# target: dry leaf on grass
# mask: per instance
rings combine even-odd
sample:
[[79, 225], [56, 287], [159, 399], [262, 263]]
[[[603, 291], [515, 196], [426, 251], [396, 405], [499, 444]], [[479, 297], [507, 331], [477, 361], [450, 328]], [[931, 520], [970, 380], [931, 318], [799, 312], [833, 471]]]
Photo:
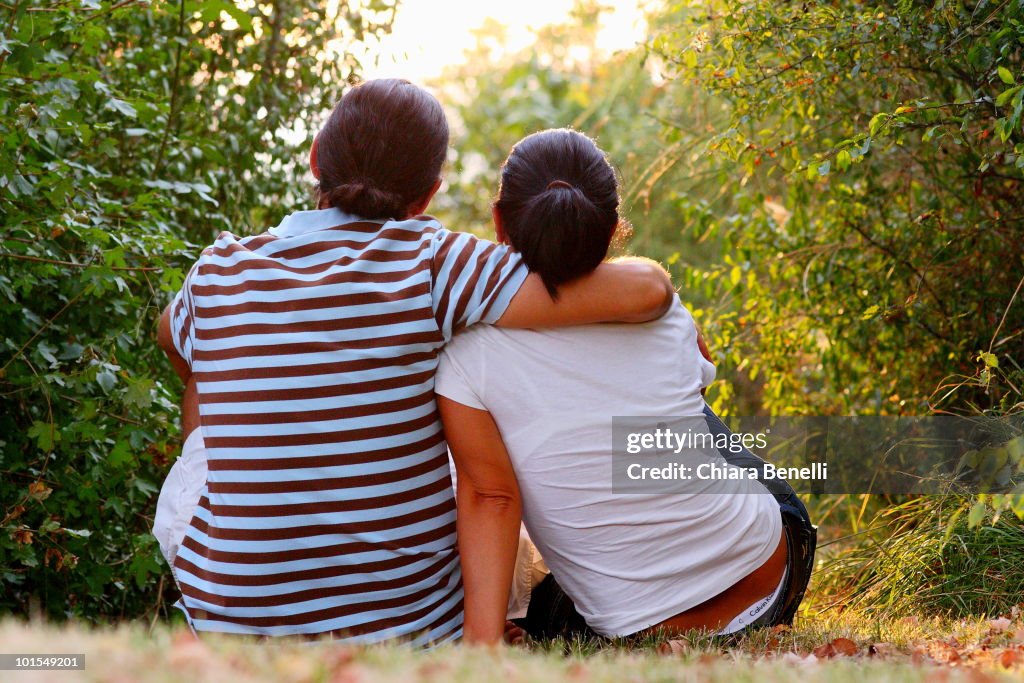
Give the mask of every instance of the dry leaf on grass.
[[850, 657], [859, 654], [859, 648], [854, 641], [847, 638], [840, 637], [815, 649], [812, 653], [818, 658], [832, 658], [838, 656], [845, 656]]
[[1019, 650], [1013, 649], [1005, 649], [1000, 654], [997, 660], [1000, 666], [1007, 669], [1016, 667], [1023, 663], [1024, 663], [1024, 655]]
[[928, 648], [928, 653], [932, 659], [938, 662], [954, 666], [962, 663], [962, 658], [957, 648], [946, 642], [937, 641], [930, 644]]
[[1002, 617], [1000, 618], [988, 620], [988, 625], [991, 632], [996, 633], [1001, 633], [1009, 630], [1013, 622], [1009, 618]]

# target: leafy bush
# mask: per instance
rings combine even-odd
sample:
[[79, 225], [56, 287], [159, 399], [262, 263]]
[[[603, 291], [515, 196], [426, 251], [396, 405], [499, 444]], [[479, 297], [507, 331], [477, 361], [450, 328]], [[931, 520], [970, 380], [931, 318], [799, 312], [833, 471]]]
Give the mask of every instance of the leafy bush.
[[[927, 414], [935, 412], [1009, 414], [1024, 411], [1024, 119], [1024, 2], [957, 3], [821, 1], [782, 4], [760, 0], [719, 0], [699, 7], [678, 2], [658, 17], [650, 54], [675, 79], [697, 84], [729, 103], [729, 121], [705, 140], [705, 163], [728, 179], [729, 198], [711, 225], [725, 240], [723, 263], [693, 276], [723, 302], [718, 310], [698, 312], [724, 365], [724, 378], [711, 393], [720, 408], [798, 414]], [[850, 589], [859, 603], [964, 613], [999, 610], [1016, 600], [1024, 529], [1011, 515], [985, 524], [986, 508], [1024, 515], [1024, 494], [968, 500], [958, 498], [885, 501], [853, 496], [812, 501], [817, 509], [848, 518], [851, 531], [875, 515], [867, 539], [831, 568], [825, 583]], [[706, 213], [696, 201], [690, 214]]]
[[394, 3], [373, 0], [358, 12], [347, 2], [339, 13], [297, 3], [254, 4], [246, 11], [226, 0], [185, 0], [181, 2], [14, 2], [0, 6], [0, 243], [0, 528], [0, 611], [26, 612], [33, 601], [48, 616], [124, 617], [162, 608], [163, 565], [149, 531], [157, 488], [178, 448], [177, 383], [153, 342], [156, 320], [201, 246], [225, 229], [243, 233], [261, 230], [309, 198], [302, 176], [309, 131], [359, 69], [359, 43], [388, 29]]
[[675, 78], [698, 83], [730, 104], [730, 120], [707, 141], [709, 157], [732, 161], [732, 214], [718, 217], [717, 228], [726, 237], [728, 262], [704, 275], [721, 283], [720, 293], [736, 302], [736, 316], [707, 320], [730, 367], [744, 370], [763, 387], [759, 403], [772, 412], [923, 414], [933, 410], [1013, 411], [1020, 408], [1024, 337], [1024, 254], [1022, 196], [1024, 189], [1024, 10], [1020, 1], [965, 3], [818, 1], [782, 4], [763, 0], [721, 0], [693, 9], [681, 3], [661, 17], [651, 52]]

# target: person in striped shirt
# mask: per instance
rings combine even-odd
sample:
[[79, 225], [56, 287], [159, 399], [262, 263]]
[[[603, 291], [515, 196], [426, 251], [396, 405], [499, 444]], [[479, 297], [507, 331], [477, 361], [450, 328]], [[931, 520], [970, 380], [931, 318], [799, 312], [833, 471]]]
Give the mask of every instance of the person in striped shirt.
[[461, 637], [464, 597], [455, 537], [455, 509], [446, 448], [433, 390], [439, 351], [458, 331], [479, 323], [513, 327], [541, 327], [608, 321], [642, 322], [662, 315], [675, 293], [661, 266], [639, 258], [609, 263], [551, 295], [511, 248], [447, 229], [423, 213], [438, 189], [448, 142], [448, 126], [439, 103], [425, 91], [402, 80], [376, 80], [354, 87], [343, 96], [313, 143], [309, 164], [318, 182], [318, 209], [289, 214], [279, 226], [249, 238], [223, 232], [201, 255], [160, 321], [159, 340], [186, 386], [186, 444], [166, 487], [201, 476], [191, 491], [162, 492], [156, 529], [182, 595], [179, 605], [195, 630], [276, 636], [328, 636], [357, 643], [401, 639], [420, 644], [447, 642]]

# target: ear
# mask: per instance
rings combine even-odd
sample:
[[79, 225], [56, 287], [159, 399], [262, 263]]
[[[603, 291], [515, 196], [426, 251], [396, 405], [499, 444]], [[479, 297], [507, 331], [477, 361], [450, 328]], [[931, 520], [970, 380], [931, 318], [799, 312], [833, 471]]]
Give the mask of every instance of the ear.
[[409, 218], [425, 214], [427, 208], [439, 189], [442, 183], [442, 179], [438, 178], [430, 190], [418, 200], [409, 206], [406, 218]]
[[320, 180], [320, 174], [318, 164], [318, 145], [319, 133], [317, 133], [310, 148], [309, 159], [309, 164], [311, 172], [315, 179]]
[[495, 227], [496, 239], [498, 243], [506, 245], [510, 243], [504, 229], [500, 213], [496, 204], [492, 204], [492, 219]]

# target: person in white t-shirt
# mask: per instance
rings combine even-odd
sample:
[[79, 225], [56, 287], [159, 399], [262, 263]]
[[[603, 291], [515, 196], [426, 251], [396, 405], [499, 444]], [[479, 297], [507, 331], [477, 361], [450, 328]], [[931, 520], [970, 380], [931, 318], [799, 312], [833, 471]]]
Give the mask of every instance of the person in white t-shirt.
[[[595, 325], [562, 329], [511, 330], [482, 325], [458, 335], [443, 351], [435, 383], [444, 429], [458, 473], [457, 512], [458, 538], [465, 588], [465, 640], [491, 644], [501, 639], [522, 521], [553, 574], [536, 586], [523, 627], [534, 637], [588, 633], [612, 638], [657, 630], [675, 632], [698, 627], [728, 634], [748, 627], [790, 622], [807, 584], [814, 548], [814, 532], [803, 506], [785, 482], [709, 483], [687, 492], [616, 495], [612, 489], [612, 416], [669, 416], [698, 418], [711, 433], [726, 430], [703, 400], [703, 390], [714, 378], [715, 368], [703, 354], [694, 320], [679, 300], [661, 319], [641, 325]], [[518, 142], [504, 165], [494, 217], [498, 240], [513, 246], [555, 299], [561, 286], [595, 269], [604, 260], [619, 224], [616, 173], [591, 139], [572, 130], [547, 130]], [[745, 451], [746, 465], [764, 463]]]

